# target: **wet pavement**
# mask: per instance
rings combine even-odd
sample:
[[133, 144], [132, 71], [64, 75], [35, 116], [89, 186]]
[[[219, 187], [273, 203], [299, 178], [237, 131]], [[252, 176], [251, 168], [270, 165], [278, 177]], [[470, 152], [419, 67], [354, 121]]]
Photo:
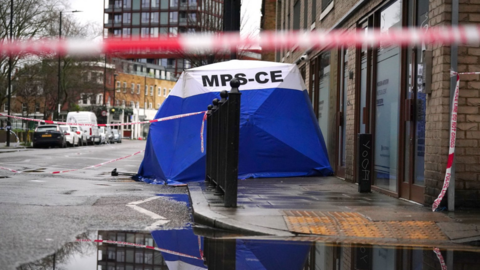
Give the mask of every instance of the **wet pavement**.
[[468, 244], [480, 240], [480, 211], [458, 211], [453, 213], [439, 212], [432, 213], [430, 208], [375, 192], [364, 194], [357, 193], [358, 186], [333, 177], [311, 178], [255, 179], [238, 181], [238, 208], [225, 208], [221, 197], [215, 195], [215, 190], [204, 183], [192, 183], [188, 185], [193, 207], [195, 221], [216, 228], [240, 231], [247, 234], [280, 236], [284, 237], [305, 236], [336, 242], [341, 241], [352, 243], [359, 242], [368, 242], [377, 244], [424, 245], [447, 246]]

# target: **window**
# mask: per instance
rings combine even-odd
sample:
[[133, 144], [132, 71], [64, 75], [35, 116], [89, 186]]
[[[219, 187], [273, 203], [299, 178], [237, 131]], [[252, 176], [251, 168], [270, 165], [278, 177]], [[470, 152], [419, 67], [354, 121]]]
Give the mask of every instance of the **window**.
[[329, 4], [333, 2], [333, 0], [322, 0], [322, 11], [324, 11], [329, 5]]
[[124, 13], [123, 16], [123, 23], [126, 24], [130, 24], [131, 22], [131, 13]]
[[303, 13], [304, 17], [303, 28], [306, 29], [308, 29], [308, 24], [307, 26], [308, 22], [307, 20], [308, 16], [308, 0], [303, 0], [304, 14]]
[[27, 104], [26, 103], [22, 103], [22, 112], [26, 112], [27, 110]]
[[139, 102], [137, 102], [136, 105], [137, 108], [141, 108], [139, 106]]
[[115, 15], [114, 18], [114, 23], [121, 23], [122, 21], [122, 15]]
[[153, 96], [154, 94], [154, 86], [150, 86], [150, 95]]
[[[127, 84], [125, 81], [123, 84], [123, 92], [126, 93], [127, 85]], [[116, 90], [119, 92], [120, 92], [120, 89]]]
[[119, 106], [120, 104], [120, 100], [116, 100], [116, 106]]
[[148, 93], [148, 87], [149, 86], [145, 85], [145, 94], [147, 97]]
[[152, 103], [149, 103], [149, 109], [152, 109]]
[[120, 0], [116, 0], [114, 3], [114, 7], [117, 8], [121, 8], [122, 6], [122, 1]]
[[122, 33], [122, 29], [114, 29], [114, 37], [121, 37]]
[[160, 107], [160, 103], [157, 103], [157, 109], [161, 108]]
[[125, 100], [122, 100], [122, 106], [125, 106]]
[[149, 37], [149, 28], [142, 28], [141, 31], [141, 36], [142, 38]]
[[150, 13], [144, 12], [142, 14], [141, 20], [142, 24], [148, 24], [150, 19]]
[[312, 23], [315, 23], [316, 21], [316, 9], [317, 3], [316, 5], [316, 0], [312, 0]]
[[132, 95], [135, 91], [135, 84], [133, 83], [131, 83], [131, 93]]
[[151, 1], [148, 0], [142, 0], [142, 8], [149, 8], [150, 4], [149, 2]]
[[170, 7], [178, 7], [178, 0], [170, 0]]
[[114, 89], [118, 92], [119, 92], [121, 87], [121, 83], [122, 82], [118, 81], [116, 83], [116, 89]]
[[141, 88], [140, 84], [137, 84], [137, 94], [140, 94], [140, 90]]
[[123, 0], [123, 8], [126, 9], [130, 9], [131, 7], [131, 0]]
[[151, 0], [151, 7], [154, 8], [158, 8], [160, 4], [160, 0]]
[[161, 96], [161, 90], [160, 86], [157, 90], [157, 95], [160, 96]]
[[168, 12], [161, 12], [160, 15], [160, 24], [166, 25], [167, 23], [168, 25], [168, 19], [169, 17]]
[[159, 12], [154, 12], [152, 13], [151, 14], [151, 20], [152, 24], [155, 23], [159, 23]]
[[151, 33], [150, 31], [150, 36], [155, 38], [158, 37], [158, 33], [159, 29], [158, 27], [153, 27], [150, 29]]
[[170, 93], [172, 89], [169, 89], [169, 93]]
[[126, 37], [127, 37], [127, 38], [131, 36], [131, 29], [129, 28], [123, 28], [123, 35], [121, 36]]
[[39, 103], [35, 103], [35, 112], [39, 112], [40, 110], [40, 104]]
[[135, 102], [131, 101], [130, 104], [131, 107], [134, 108], [135, 108]]
[[300, 0], [296, 0], [295, 5], [294, 3], [293, 20], [293, 30], [299, 30], [300, 28], [300, 10], [301, 2]]
[[178, 21], [178, 12], [170, 12], [170, 23], [177, 23]]
[[164, 88], [164, 94], [163, 94], [165, 98], [167, 95], [167, 90], [168, 89]]
[[103, 104], [103, 95], [102, 94], [99, 94], [97, 95], [96, 104]]

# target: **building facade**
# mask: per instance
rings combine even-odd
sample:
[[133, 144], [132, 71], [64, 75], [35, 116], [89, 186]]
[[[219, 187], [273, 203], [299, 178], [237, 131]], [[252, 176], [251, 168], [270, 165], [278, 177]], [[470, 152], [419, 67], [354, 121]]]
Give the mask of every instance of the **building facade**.
[[[455, 82], [450, 77], [450, 68], [459, 72], [480, 71], [480, 49], [476, 47], [458, 47], [458, 54], [451, 54], [451, 47], [425, 44], [417, 47], [401, 47], [384, 44], [377, 48], [365, 47], [346, 47], [329, 50], [278, 48], [275, 52], [275, 61], [297, 64], [305, 79], [312, 105], [327, 145], [329, 158], [336, 175], [348, 181], [357, 182], [356, 170], [360, 164], [357, 158], [358, 134], [366, 133], [372, 135], [372, 167], [370, 172], [373, 189], [397, 197], [430, 205], [442, 189], [448, 157], [450, 117], [450, 94]], [[452, 20], [451, 1], [427, 0], [363, 0], [349, 1], [327, 0], [276, 0], [275, 5], [275, 29], [279, 31], [300, 30], [308, 31], [341, 29], [345, 31], [368, 31], [373, 28], [383, 31], [401, 27], [423, 27], [450, 26]], [[478, 149], [480, 142], [480, 124], [480, 75], [461, 75], [455, 167], [455, 193], [455, 203], [457, 207], [472, 207], [480, 205], [480, 158]], [[476, 13], [480, 8], [480, 2], [460, 1], [459, 24], [478, 23], [480, 18]], [[264, 7], [273, 6], [272, 1], [264, 0]], [[451, 59], [458, 59], [458, 66], [451, 66]], [[272, 27], [271, 22], [265, 28]]]
[[[223, 23], [223, 1], [219, 0], [104, 0], [105, 7], [104, 12], [104, 38], [120, 38], [124, 39], [155, 38], [161, 35], [165, 35], [176, 36], [182, 33], [190, 33], [210, 31], [222, 31]], [[137, 61], [159, 65], [163, 66], [175, 76], [177, 76], [185, 69], [190, 67], [189, 61], [185, 59], [182, 52], [165, 52], [165, 54], [147, 55], [143, 57], [139, 56]]]
[[[164, 71], [162, 67], [150, 64], [119, 60], [117, 58], [116, 64], [115, 89], [112, 102], [114, 104], [113, 109], [117, 108], [117, 112], [109, 110], [109, 123], [124, 123], [150, 120], [154, 119], [157, 112], [161, 105], [168, 96], [176, 81], [169, 73]], [[145, 138], [148, 131], [148, 125], [130, 125], [121, 127], [122, 133], [124, 137], [135, 139], [140, 137]]]

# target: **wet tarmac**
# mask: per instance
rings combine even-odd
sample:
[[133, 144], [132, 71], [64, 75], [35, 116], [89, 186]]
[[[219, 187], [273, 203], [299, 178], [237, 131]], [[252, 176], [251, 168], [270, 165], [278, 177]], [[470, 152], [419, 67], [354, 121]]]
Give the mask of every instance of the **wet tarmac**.
[[[170, 224], [153, 231], [135, 230], [104, 230], [88, 231], [77, 236], [76, 240], [66, 243], [53, 254], [48, 254], [41, 259], [19, 265], [18, 270], [44, 269], [85, 270], [156, 270], [221, 269], [266, 269], [270, 270], [281, 269], [315, 270], [320, 269], [357, 269], [361, 270], [390, 269], [480, 269], [480, 252], [476, 246], [455, 246], [438, 248], [434, 246], [396, 245], [397, 244], [382, 245], [367, 241], [357, 242], [341, 242], [325, 241], [319, 237], [285, 237], [247, 236], [236, 233], [193, 224], [191, 219], [189, 197], [185, 194], [158, 194], [160, 199], [169, 201], [170, 212], [183, 212], [189, 221], [182, 224]], [[143, 205], [144, 208], [154, 211], [157, 205]]]

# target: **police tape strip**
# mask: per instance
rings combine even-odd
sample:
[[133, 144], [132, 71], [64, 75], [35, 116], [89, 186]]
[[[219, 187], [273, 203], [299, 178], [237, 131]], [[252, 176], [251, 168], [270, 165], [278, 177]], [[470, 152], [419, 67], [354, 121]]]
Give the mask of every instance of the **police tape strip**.
[[132, 154], [119, 158], [115, 159], [105, 162], [99, 164], [86, 167], [79, 169], [75, 169], [59, 171], [55, 171], [50, 174], [58, 174], [70, 172], [86, 169], [93, 168], [101, 167], [102, 166], [111, 163], [128, 158], [142, 153], [146, 150], [142, 150]]
[[99, 127], [108, 126], [126, 126], [131, 125], [146, 124], [171, 120], [192, 116], [204, 113], [207, 111], [199, 111], [201, 112], [196, 112], [176, 115], [167, 117], [145, 121], [137, 122], [124, 123], [112, 124], [98, 124], [96, 125], [92, 124], [88, 124], [64, 122], [44, 120], [27, 118], [9, 115], [8, 114], [0, 113], [0, 116], [21, 120], [39, 122], [49, 124], [65, 125], [86, 126], [101, 126]]
[[433, 250], [437, 257], [441, 266], [441, 268], [442, 270], [446, 270], [448, 269], [446, 263], [445, 265], [445, 261], [442, 255], [440, 250], [438, 248], [434, 248], [434, 250]]
[[22, 173], [20, 172], [15, 170], [0, 166], [0, 169], [6, 170], [14, 173]]
[[456, 27], [404, 28], [391, 28], [385, 31], [379, 29], [359, 30], [318, 30], [309, 32], [295, 31], [284, 32], [280, 31], [265, 31], [254, 37], [242, 37], [237, 33], [200, 33], [182, 34], [174, 37], [161, 34], [158, 38], [142, 39], [127, 39], [109, 38], [99, 43], [83, 40], [17, 40], [12, 42], [6, 41], [0, 44], [0, 54], [43, 54], [50, 53], [83, 55], [88, 54], [106, 54], [150, 53], [154, 52], [164, 53], [168, 51], [174, 52], [183, 51], [187, 53], [199, 53], [211, 51], [225, 51], [240, 48], [250, 48], [261, 47], [262, 51], [273, 51], [278, 48], [298, 48], [302, 49], [317, 48], [332, 48], [344, 46], [358, 46], [366, 45], [374, 47], [394, 45], [403, 46], [411, 46], [427, 44], [441, 44], [478, 45], [480, 41], [480, 25], [465, 25]]
[[148, 249], [155, 250], [166, 253], [183, 257], [201, 260], [203, 260], [202, 258], [182, 253], [165, 249], [160, 248], [152, 246], [145, 245], [126, 242], [118, 241], [107, 240], [103, 240], [99, 239], [100, 240], [80, 239], [75, 240], [78, 242], [84, 242], [105, 243], [110, 244], [125, 245], [135, 247], [145, 248]]
[[460, 73], [452, 71], [451, 74], [452, 76], [456, 76], [456, 85], [454, 94], [453, 103], [451, 114], [450, 128], [450, 132], [449, 153], [444, 182], [442, 189], [436, 200], [434, 202], [432, 206], [432, 211], [436, 211], [441, 202], [445, 195], [450, 183], [451, 177], [451, 170], [453, 163], [455, 151], [456, 136], [457, 130], [457, 121], [458, 105], [459, 91], [460, 75], [480, 75], [480, 72], [466, 72]]
[[207, 119], [207, 112], [205, 112], [202, 120], [201, 131], [200, 135], [201, 139], [201, 153], [204, 153], [204, 132], [205, 122]]

